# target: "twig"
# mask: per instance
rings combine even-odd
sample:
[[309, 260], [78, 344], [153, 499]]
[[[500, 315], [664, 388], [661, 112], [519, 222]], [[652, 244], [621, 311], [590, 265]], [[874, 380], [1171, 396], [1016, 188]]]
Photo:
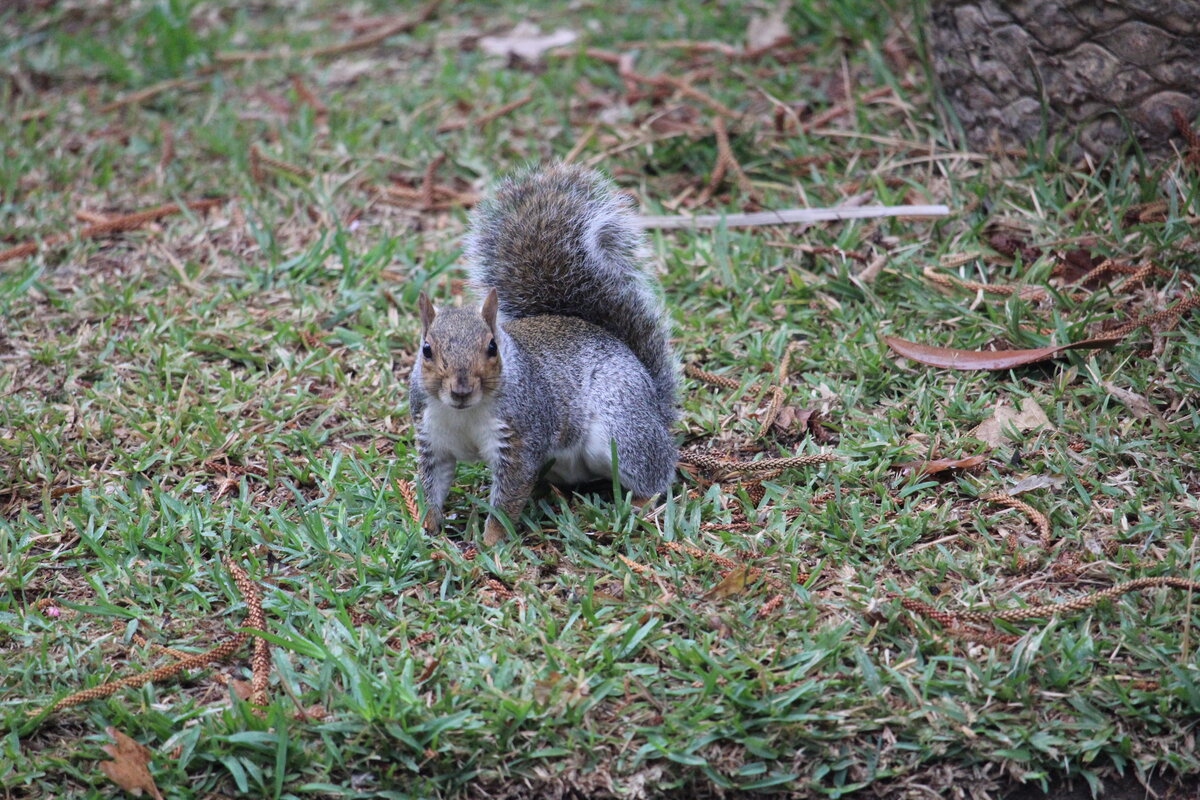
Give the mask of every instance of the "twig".
[[565, 164], [573, 163], [591, 141], [597, 130], [597, 126], [593, 124], [580, 136], [567, 154], [562, 160]]
[[164, 170], [170, 165], [174, 158], [175, 154], [175, 146], [174, 129], [171, 123], [166, 120], [162, 120], [159, 125], [162, 142], [162, 149], [158, 166], [160, 170]]
[[[298, 58], [316, 58], [334, 56], [369, 48], [374, 46], [397, 34], [408, 32], [432, 18], [443, 0], [433, 0], [428, 3], [413, 17], [399, 20], [372, 33], [363, 35], [339, 44], [305, 49], [293, 54]], [[247, 63], [288, 57], [291, 53], [283, 51], [230, 51], [217, 53], [215, 59], [218, 64], [226, 65]]]
[[158, 83], [140, 90], [123, 95], [108, 103], [102, 105], [97, 108], [97, 112], [103, 114], [108, 113], [128, 105], [138, 105], [166, 91], [174, 89], [192, 89], [203, 85], [203, 80], [188, 78], [177, 78]]
[[80, 221], [90, 224], [102, 224], [111, 221], [111, 218], [103, 213], [95, 212], [85, 209], [77, 209], [75, 212], [75, 218]]
[[625, 81], [627, 86], [636, 83], [641, 83], [660, 88], [671, 88], [702, 103], [723, 116], [735, 120], [742, 120], [742, 114], [731, 109], [695, 87], [688, 80], [666, 75], [651, 76], [640, 73], [633, 69], [633, 57], [632, 53], [616, 54], [588, 49], [585, 52], [588, 56], [618, 65], [618, 75]]
[[891, 87], [880, 87], [865, 94], [860, 98], [855, 98], [838, 104], [817, 115], [811, 120], [803, 125], [804, 133], [810, 133], [833, 120], [848, 113], [852, 110], [851, 102], [869, 102], [884, 96], [892, 91]]
[[736, 177], [740, 192], [748, 198], [753, 198], [755, 193], [752, 185], [733, 153], [725, 121], [723, 117], [717, 117], [713, 123], [714, 133], [716, 138], [718, 154], [716, 164], [709, 182], [696, 201], [696, 205], [704, 205], [709, 201], [725, 177], [728, 171], [732, 171]]
[[788, 224], [803, 224], [827, 221], [892, 217], [937, 217], [949, 215], [950, 211], [946, 205], [900, 205], [896, 206], [870, 206], [794, 209], [735, 214], [719, 214], [690, 216], [642, 216], [637, 219], [642, 228], [650, 229], [711, 228], [724, 224], [728, 228]]
[[530, 95], [505, 104], [485, 114], [475, 121], [475, 125], [481, 128], [520, 108], [533, 101], [533, 96]]

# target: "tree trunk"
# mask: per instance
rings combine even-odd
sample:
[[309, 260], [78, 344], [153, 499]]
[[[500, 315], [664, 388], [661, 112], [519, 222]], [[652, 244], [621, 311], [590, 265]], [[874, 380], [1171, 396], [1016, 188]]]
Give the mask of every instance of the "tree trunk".
[[1170, 137], [1179, 134], [1171, 112], [1177, 109], [1191, 123], [1200, 111], [1200, 0], [1015, 0], [932, 0], [930, 43], [934, 66], [943, 90], [962, 123], [970, 145], [979, 148], [991, 145], [1024, 146], [1045, 131], [1071, 138], [1068, 152], [1076, 156], [1081, 149], [1099, 158], [1127, 144], [1132, 134], [1147, 153], [1162, 155], [1171, 153]]

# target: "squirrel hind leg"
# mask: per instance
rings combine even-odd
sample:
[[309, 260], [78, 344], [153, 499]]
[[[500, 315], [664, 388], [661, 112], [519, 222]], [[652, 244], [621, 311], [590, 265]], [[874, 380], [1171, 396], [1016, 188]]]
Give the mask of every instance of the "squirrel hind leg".
[[622, 487], [638, 498], [650, 498], [667, 492], [675, 476], [677, 453], [668, 422], [660, 412], [649, 375], [631, 356], [628, 363], [617, 362], [619, 368], [596, 376], [590, 385], [595, 416], [588, 434], [588, 463], [598, 475], [612, 475], [612, 442], [616, 445], [617, 477]]
[[639, 505], [656, 496], [665, 494], [673, 481], [676, 467], [677, 452], [668, 429], [655, 419], [645, 419], [641, 424], [625, 422], [613, 431], [613, 437], [616, 441], [618, 461], [618, 479], [623, 488], [632, 493]]

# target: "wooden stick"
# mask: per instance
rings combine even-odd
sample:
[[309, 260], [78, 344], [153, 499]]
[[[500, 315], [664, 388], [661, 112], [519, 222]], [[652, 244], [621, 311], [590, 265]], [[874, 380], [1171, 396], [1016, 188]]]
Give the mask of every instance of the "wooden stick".
[[683, 216], [672, 215], [662, 216], [649, 215], [638, 217], [639, 224], [647, 229], [711, 228], [723, 223], [728, 227], [746, 227], [888, 217], [936, 217], [949, 215], [950, 211], [947, 205], [902, 205], [898, 206], [871, 206], [794, 209], [748, 213]]

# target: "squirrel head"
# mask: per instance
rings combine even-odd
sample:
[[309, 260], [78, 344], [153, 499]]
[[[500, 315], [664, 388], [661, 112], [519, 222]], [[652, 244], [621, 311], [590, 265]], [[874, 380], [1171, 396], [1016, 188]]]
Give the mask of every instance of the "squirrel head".
[[452, 408], [467, 409], [477, 405], [496, 390], [500, 383], [501, 359], [498, 344], [497, 311], [498, 305], [496, 291], [492, 288], [480, 309], [466, 308], [450, 308], [436, 309], [423, 292], [419, 298], [422, 332], [421, 350], [419, 354], [422, 386], [429, 396]]

